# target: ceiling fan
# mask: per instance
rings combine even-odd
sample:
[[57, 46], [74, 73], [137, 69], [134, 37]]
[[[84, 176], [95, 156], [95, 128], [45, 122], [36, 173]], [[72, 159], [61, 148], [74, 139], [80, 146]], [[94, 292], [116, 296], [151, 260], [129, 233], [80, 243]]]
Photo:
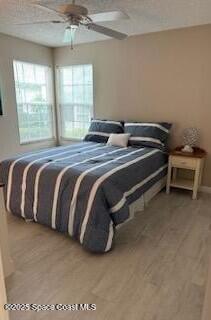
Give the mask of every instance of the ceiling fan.
[[44, 24], [48, 23], [61, 24], [61, 23], [66, 25], [65, 28], [63, 42], [71, 44], [71, 49], [73, 49], [73, 44], [76, 30], [82, 25], [86, 28], [113, 38], [120, 40], [127, 38], [126, 34], [119, 32], [103, 26], [96, 24], [96, 22], [100, 22], [113, 21], [123, 19], [127, 19], [129, 18], [127, 14], [121, 11], [116, 11], [100, 13], [88, 15], [88, 8], [76, 4], [74, 0], [73, 0], [71, 4], [58, 5], [57, 9], [53, 9], [48, 7], [40, 2], [33, 3], [35, 6], [47, 11], [58, 15], [58, 20], [46, 21], [42, 21], [26, 23], [21, 23], [21, 25], [30, 24]]

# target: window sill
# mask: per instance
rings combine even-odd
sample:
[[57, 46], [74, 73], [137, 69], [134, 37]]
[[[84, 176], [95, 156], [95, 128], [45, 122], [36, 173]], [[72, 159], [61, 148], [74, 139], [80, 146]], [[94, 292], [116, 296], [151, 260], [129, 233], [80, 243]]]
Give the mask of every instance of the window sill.
[[20, 142], [21, 147], [22, 146], [24, 145], [28, 145], [40, 143], [51, 142], [56, 142], [56, 138], [54, 137], [52, 138], [40, 139], [27, 142]]

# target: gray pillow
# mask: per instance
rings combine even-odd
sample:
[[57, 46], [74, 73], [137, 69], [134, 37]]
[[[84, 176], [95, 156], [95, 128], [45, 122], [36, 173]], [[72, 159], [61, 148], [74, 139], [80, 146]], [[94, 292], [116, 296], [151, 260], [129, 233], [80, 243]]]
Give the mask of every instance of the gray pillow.
[[132, 146], [138, 146], [153, 147], [158, 148], [164, 150], [166, 150], [168, 142], [169, 132], [170, 132], [171, 124], [169, 123], [164, 122], [158, 123], [140, 123], [136, 122], [132, 123], [131, 122], [129, 123], [125, 123], [125, 129], [124, 127], [125, 133], [130, 133], [129, 144]]
[[105, 120], [103, 120], [93, 119], [91, 122], [88, 134], [85, 136], [84, 141], [89, 141], [103, 143], [107, 143], [109, 137], [111, 133], [124, 133], [124, 130], [123, 123], [119, 121]]

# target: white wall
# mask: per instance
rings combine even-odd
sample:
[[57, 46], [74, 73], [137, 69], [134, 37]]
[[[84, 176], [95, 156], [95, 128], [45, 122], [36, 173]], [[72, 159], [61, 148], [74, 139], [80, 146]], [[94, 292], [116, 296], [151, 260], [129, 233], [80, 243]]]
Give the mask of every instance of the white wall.
[[25, 145], [20, 145], [19, 136], [15, 91], [13, 71], [13, 60], [17, 60], [53, 66], [53, 54], [52, 49], [26, 41], [0, 34], [0, 85], [2, 97], [4, 116], [0, 117], [0, 159], [2, 159], [17, 153], [21, 153], [26, 151], [55, 145], [55, 141], [47, 141]]
[[95, 113], [97, 117], [124, 120], [147, 121], [168, 121], [173, 123], [172, 138], [172, 145], [182, 144], [182, 129], [191, 126], [197, 127], [200, 132], [200, 146], [208, 152], [204, 174], [203, 184], [211, 187], [211, 146], [210, 142], [211, 134], [211, 40], [211, 25], [160, 32], [130, 37], [124, 41], [104, 41], [76, 46], [72, 52], [69, 47], [54, 48], [54, 60], [56, 65], [65, 65], [89, 63], [93, 63], [94, 67]]

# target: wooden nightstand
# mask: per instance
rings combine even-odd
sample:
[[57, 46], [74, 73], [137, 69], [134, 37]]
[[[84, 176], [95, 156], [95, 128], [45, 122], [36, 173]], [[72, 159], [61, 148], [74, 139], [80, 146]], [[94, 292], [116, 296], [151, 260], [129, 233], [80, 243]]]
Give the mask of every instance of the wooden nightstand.
[[[192, 154], [182, 152], [181, 147], [171, 151], [169, 157], [167, 182], [166, 191], [168, 195], [170, 192], [170, 187], [173, 187], [185, 189], [193, 191], [192, 199], [197, 199], [197, 195], [198, 189], [201, 183], [201, 181], [206, 153], [203, 149], [195, 148]], [[194, 179], [189, 179], [179, 178], [177, 174], [177, 168], [192, 170], [194, 171]], [[171, 173], [173, 168], [173, 174]]]

